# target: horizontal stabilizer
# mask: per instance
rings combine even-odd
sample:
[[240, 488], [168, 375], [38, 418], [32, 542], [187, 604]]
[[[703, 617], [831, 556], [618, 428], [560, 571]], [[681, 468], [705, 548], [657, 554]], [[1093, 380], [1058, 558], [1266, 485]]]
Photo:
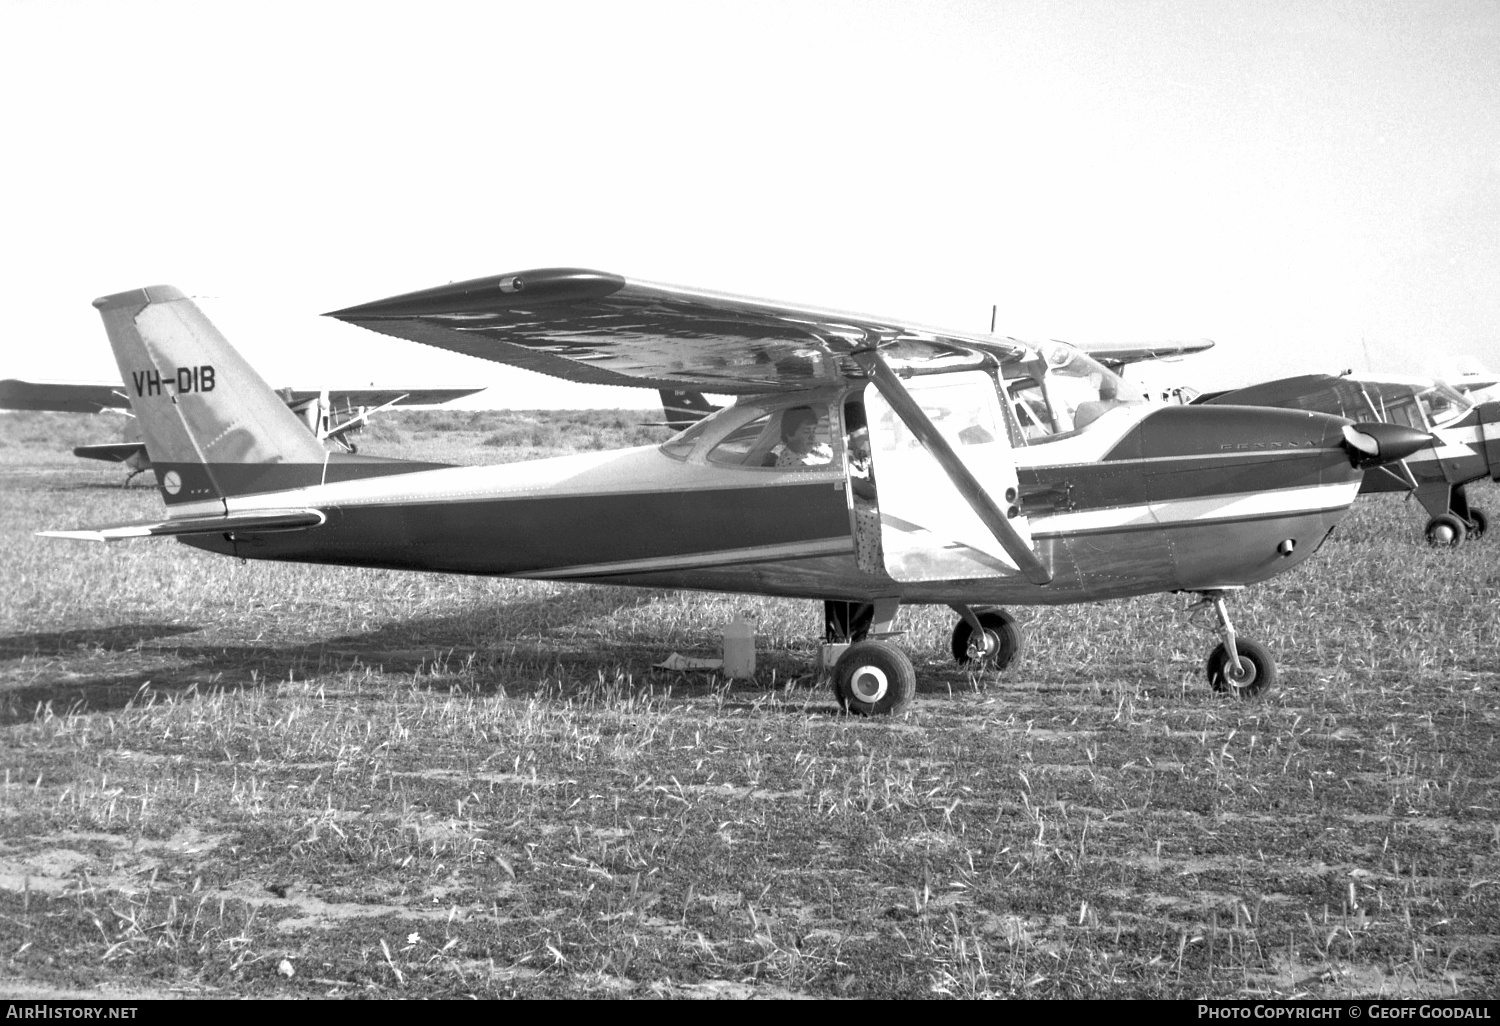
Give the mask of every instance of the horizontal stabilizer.
[[112, 462], [128, 462], [131, 458], [145, 453], [144, 443], [136, 442], [122, 442], [118, 443], [103, 443], [77, 446], [73, 450], [73, 455], [77, 457]]
[[38, 532], [41, 536], [78, 540], [112, 542], [131, 538], [229, 533], [259, 534], [302, 530], [326, 523], [326, 515], [317, 509], [281, 509], [223, 515], [170, 518], [166, 520], [131, 523], [92, 529]]
[[[326, 395], [329, 401], [337, 405], [348, 405], [357, 407], [438, 405], [481, 392], [484, 388], [417, 388], [407, 389], [385, 388], [369, 388], [365, 389], [328, 389]], [[325, 393], [303, 389], [288, 389], [292, 404], [315, 400]]]
[[105, 409], [129, 409], [129, 403], [122, 384], [45, 381], [36, 382], [17, 379], [2, 379], [0, 383], [0, 409], [86, 413], [98, 413]]

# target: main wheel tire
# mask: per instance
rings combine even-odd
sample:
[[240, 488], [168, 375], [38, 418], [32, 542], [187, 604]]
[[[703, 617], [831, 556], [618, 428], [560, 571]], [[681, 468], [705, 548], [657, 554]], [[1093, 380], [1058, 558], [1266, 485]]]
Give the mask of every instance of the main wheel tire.
[[1487, 532], [1489, 523], [1487, 515], [1482, 509], [1471, 507], [1469, 513], [1468, 538], [1472, 540], [1478, 540]]
[[977, 656], [971, 649], [971, 642], [975, 641], [973, 628], [966, 619], [960, 619], [954, 628], [951, 641], [951, 652], [956, 663], [961, 666], [972, 666], [976, 669], [1004, 670], [1022, 653], [1025, 635], [1012, 616], [1004, 610], [988, 610], [976, 614], [987, 638], [987, 654]]
[[1464, 522], [1453, 513], [1445, 513], [1431, 519], [1426, 526], [1425, 534], [1427, 542], [1436, 547], [1456, 547], [1462, 544], [1467, 536], [1468, 530]]
[[1213, 691], [1231, 694], [1242, 699], [1265, 694], [1272, 690], [1276, 681], [1276, 669], [1274, 661], [1268, 650], [1258, 643], [1247, 639], [1236, 639], [1236, 648], [1241, 664], [1241, 674], [1235, 675], [1226, 646], [1221, 643], [1213, 649], [1208, 658], [1206, 666], [1208, 681]]
[[833, 668], [833, 688], [840, 707], [850, 713], [866, 716], [901, 713], [910, 703], [915, 693], [915, 672], [909, 659], [904, 652], [885, 642], [868, 640], [852, 644], [840, 657]]

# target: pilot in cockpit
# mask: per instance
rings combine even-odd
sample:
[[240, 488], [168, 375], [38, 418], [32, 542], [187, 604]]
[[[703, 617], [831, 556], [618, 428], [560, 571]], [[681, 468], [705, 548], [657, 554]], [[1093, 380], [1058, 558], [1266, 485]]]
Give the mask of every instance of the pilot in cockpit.
[[832, 463], [833, 455], [830, 445], [818, 443], [817, 438], [820, 419], [816, 411], [808, 406], [789, 407], [782, 415], [781, 432], [782, 442], [775, 450], [775, 467], [816, 466]]

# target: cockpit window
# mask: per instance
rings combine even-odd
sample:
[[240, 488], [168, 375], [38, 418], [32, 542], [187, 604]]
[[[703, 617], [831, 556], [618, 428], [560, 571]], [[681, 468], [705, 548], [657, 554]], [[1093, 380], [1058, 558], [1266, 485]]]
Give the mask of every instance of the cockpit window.
[[834, 463], [836, 451], [843, 447], [835, 443], [836, 427], [827, 399], [820, 399], [769, 409], [759, 403], [728, 407], [693, 425], [661, 446], [661, 452], [678, 459], [696, 458], [723, 467], [796, 469], [826, 467]]
[[1449, 385], [1438, 384], [1420, 393], [1420, 399], [1432, 425], [1436, 427], [1442, 427], [1460, 418], [1471, 409], [1474, 403]]
[[1367, 419], [1372, 411], [1379, 419], [1424, 431], [1449, 424], [1459, 419], [1473, 407], [1473, 402], [1448, 385], [1440, 383], [1423, 386], [1406, 383], [1374, 381], [1340, 381], [1340, 387], [1334, 390], [1342, 401], [1344, 389], [1358, 389], [1360, 402], [1342, 402], [1330, 411], [1358, 420]]
[[1040, 344], [1036, 358], [1006, 364], [1006, 386], [1024, 435], [1032, 444], [1049, 441], [1084, 429], [1114, 408], [1127, 404], [1146, 402], [1145, 396], [1132, 385], [1079, 349], [1056, 341]]
[[712, 417], [698, 421], [660, 445], [661, 451], [668, 455], [678, 459], [686, 459], [696, 447], [699, 439], [710, 425]]
[[[765, 457], [770, 454], [774, 439], [771, 433], [771, 414], [764, 414], [733, 430], [729, 435], [710, 450], [707, 456], [708, 461], [722, 465], [741, 466], [750, 465], [755, 466], [766, 465]], [[751, 459], [753, 453], [756, 459]]]

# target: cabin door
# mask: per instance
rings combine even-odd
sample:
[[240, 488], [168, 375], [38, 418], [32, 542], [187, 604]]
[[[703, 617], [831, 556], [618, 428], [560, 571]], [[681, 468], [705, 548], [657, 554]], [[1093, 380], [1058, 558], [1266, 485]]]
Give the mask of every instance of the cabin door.
[[[875, 389], [868, 388], [865, 395], [885, 570], [896, 580], [906, 582], [1003, 577], [1019, 573], [1015, 563], [961, 495], [947, 475]], [[907, 378], [902, 383], [999, 508], [1014, 509], [1019, 488], [1014, 457], [994, 380], [981, 370]], [[1017, 514], [1009, 522], [1029, 545], [1031, 532], [1025, 517]]]

